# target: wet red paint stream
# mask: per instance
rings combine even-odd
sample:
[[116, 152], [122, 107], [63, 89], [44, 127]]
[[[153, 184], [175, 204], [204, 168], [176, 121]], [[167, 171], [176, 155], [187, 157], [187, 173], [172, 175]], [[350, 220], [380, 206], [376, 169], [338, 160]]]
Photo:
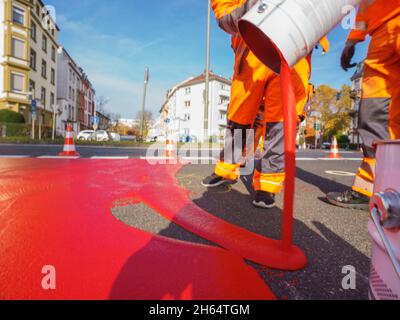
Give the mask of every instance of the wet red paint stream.
[[[246, 264], [240, 257], [222, 249], [167, 239], [126, 226], [114, 218], [108, 209], [114, 205], [125, 205], [137, 203], [135, 196], [151, 191], [155, 201], [166, 199], [174, 202], [173, 195], [182, 192], [174, 176], [179, 166], [152, 166], [141, 160], [108, 161], [104, 160], [52, 160], [23, 159], [19, 160], [0, 160], [0, 299], [271, 299], [275, 297], [256, 272]], [[42, 277], [41, 270], [44, 265], [53, 265], [56, 270], [56, 291], [45, 291], [41, 285]], [[165, 191], [164, 185], [170, 186]]]
[[294, 200], [296, 168], [296, 154], [295, 141], [297, 126], [297, 117], [295, 96], [293, 90], [291, 70], [282, 58], [281, 78], [282, 102], [284, 111], [285, 133], [285, 169], [287, 176], [285, 183], [284, 206], [282, 229], [282, 240], [269, 239], [229, 223], [210, 214], [198, 207], [190, 201], [186, 190], [175, 188], [174, 201], [167, 199], [157, 199], [157, 192], [169, 193], [169, 184], [159, 185], [157, 189], [144, 184], [139, 196], [144, 202], [169, 220], [200, 236], [236, 253], [249, 260], [271, 268], [283, 270], [296, 270], [303, 269], [307, 263], [307, 259], [302, 250], [293, 244]]
[[297, 124], [297, 119], [296, 102], [293, 85], [291, 70], [281, 54], [281, 76], [280, 74], [281, 85], [282, 101], [284, 117], [285, 154], [285, 171], [286, 175], [284, 193], [284, 206], [282, 228], [282, 240], [283, 250], [290, 250], [293, 245], [293, 233], [294, 211], [295, 180], [296, 174], [296, 146]]

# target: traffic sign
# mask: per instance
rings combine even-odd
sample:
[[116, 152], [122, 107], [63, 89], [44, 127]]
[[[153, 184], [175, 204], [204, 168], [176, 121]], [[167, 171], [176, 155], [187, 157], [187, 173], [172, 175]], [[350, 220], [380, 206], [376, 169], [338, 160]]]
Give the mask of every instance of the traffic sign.
[[36, 99], [33, 99], [31, 103], [32, 113], [32, 118], [35, 119], [36, 119], [37, 115], [37, 103]]
[[167, 117], [166, 122], [168, 125], [171, 121], [171, 119], [169, 118], [168, 119]]
[[100, 121], [100, 120], [98, 116], [96, 116], [92, 118], [92, 124], [94, 125], [98, 125]]

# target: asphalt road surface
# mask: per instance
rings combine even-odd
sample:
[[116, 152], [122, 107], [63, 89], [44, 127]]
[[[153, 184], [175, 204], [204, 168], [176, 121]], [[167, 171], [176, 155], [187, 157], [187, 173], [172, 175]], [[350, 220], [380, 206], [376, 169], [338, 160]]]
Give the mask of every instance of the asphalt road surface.
[[[165, 148], [164, 144], [159, 146], [155, 147], [155, 151], [148, 152], [148, 148], [144, 147], [117, 147], [85, 146], [77, 146], [77, 150], [82, 158], [103, 157], [121, 157], [136, 158], [157, 155]], [[0, 157], [8, 157], [17, 156], [36, 157], [57, 156], [61, 151], [62, 153], [63, 146], [55, 145], [22, 145], [0, 144]], [[316, 150], [308, 150], [306, 151], [298, 151], [298, 158], [307, 160], [309, 158], [326, 158], [330, 151]], [[218, 149], [199, 151], [194, 153], [195, 157], [200, 157], [218, 155]], [[343, 158], [354, 159], [360, 159], [362, 155], [357, 152], [340, 151]], [[185, 156], [193, 156], [188, 149]]]
[[[305, 251], [309, 261], [307, 268], [297, 272], [284, 272], [269, 269], [250, 263], [266, 281], [278, 298], [302, 300], [315, 299], [363, 300], [368, 298], [368, 280], [370, 269], [371, 240], [367, 230], [369, 218], [368, 212], [344, 209], [332, 206], [325, 201], [325, 193], [332, 191], [344, 191], [350, 187], [359, 164], [360, 154], [346, 154], [347, 159], [330, 161], [320, 159], [321, 154], [315, 151], [298, 154], [299, 160], [297, 174], [294, 237], [294, 242]], [[185, 165], [178, 174], [181, 185], [191, 191], [191, 199], [198, 206], [220, 218], [254, 232], [276, 239], [280, 238], [283, 201], [281, 194], [278, 198], [278, 208], [267, 211], [255, 208], [251, 204], [253, 193], [251, 186], [251, 176], [243, 176], [239, 182], [233, 186], [208, 189], [201, 186], [200, 182], [202, 178], [212, 172], [213, 165]], [[126, 224], [161, 235], [197, 243], [212, 244], [166, 220], [143, 204], [113, 208], [113, 214]], [[345, 276], [342, 269], [347, 266], [355, 267], [357, 275], [355, 291], [343, 289], [342, 281]]]
[[[362, 154], [342, 151], [342, 160], [327, 160], [328, 153], [320, 150], [298, 151], [294, 238], [294, 242], [305, 251], [309, 261], [308, 265], [304, 270], [296, 272], [284, 272], [269, 269], [250, 263], [280, 299], [368, 299], [368, 279], [370, 267], [371, 240], [366, 230], [369, 217], [367, 212], [343, 209], [329, 205], [324, 199], [326, 192], [347, 190], [351, 185], [356, 171], [361, 161]], [[202, 178], [212, 172], [213, 164], [184, 165], [177, 175], [181, 185], [191, 191], [191, 198], [194, 203], [205, 210], [229, 222], [268, 237], [280, 239], [283, 202], [281, 194], [277, 199], [278, 208], [267, 211], [255, 208], [251, 205], [253, 193], [251, 185], [251, 176], [244, 175], [238, 183], [232, 186], [207, 189], [200, 185]], [[143, 204], [113, 208], [113, 214], [126, 224], [164, 236], [197, 243], [213, 244], [197, 236], [166, 220]], [[0, 158], [55, 156], [61, 151], [59, 146], [0, 145]], [[117, 157], [138, 158], [146, 156], [146, 148], [78, 147], [78, 151], [83, 158], [104, 157]], [[342, 272], [345, 266], [353, 266], [357, 273], [356, 290], [345, 290], [342, 286], [342, 281], [345, 276]]]

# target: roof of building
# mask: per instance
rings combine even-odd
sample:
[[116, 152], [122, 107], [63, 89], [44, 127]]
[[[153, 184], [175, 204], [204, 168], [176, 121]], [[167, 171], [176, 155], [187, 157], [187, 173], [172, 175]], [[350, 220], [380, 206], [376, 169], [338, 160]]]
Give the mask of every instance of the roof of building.
[[[205, 82], [206, 78], [206, 74], [204, 71], [203, 73], [197, 76], [193, 77], [191, 77], [176, 85], [175, 87], [168, 91], [167, 96], [167, 100], [162, 106], [160, 110], [160, 114], [162, 112], [166, 105], [168, 101], [169, 97], [170, 97], [179, 89], [191, 86]], [[230, 85], [232, 84], [232, 81], [228, 79], [216, 74], [211, 71], [209, 73], [209, 80], [212, 81], [217, 81]]]
[[[181, 88], [186, 87], [205, 82], [206, 77], [206, 73], [204, 71], [202, 74], [197, 76], [190, 79], [185, 82], [181, 83], [179, 87], [177, 88]], [[231, 80], [225, 78], [216, 74], [215, 74], [211, 71], [209, 75], [210, 81], [218, 81], [224, 83], [228, 85], [231, 85]]]

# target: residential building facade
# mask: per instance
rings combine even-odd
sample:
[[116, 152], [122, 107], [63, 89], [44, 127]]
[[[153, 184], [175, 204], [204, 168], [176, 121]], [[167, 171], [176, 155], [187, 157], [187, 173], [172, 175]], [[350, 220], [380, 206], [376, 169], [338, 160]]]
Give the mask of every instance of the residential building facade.
[[41, 125], [52, 125], [52, 107], [56, 101], [57, 71], [57, 35], [59, 30], [57, 26], [48, 14], [42, 0], [0, 0], [0, 40], [0, 54], [1, 60], [0, 71], [3, 76], [0, 79], [0, 109], [6, 108], [23, 114], [27, 123], [32, 123], [31, 100], [36, 98], [37, 104], [37, 119]]
[[[29, 86], [29, 91], [33, 93], [33, 96], [37, 102], [37, 120], [40, 124], [48, 127], [52, 126], [53, 116], [53, 110], [56, 106], [57, 86], [57, 66], [58, 34], [59, 30], [57, 25], [48, 17], [44, 3], [40, 0], [30, 0], [31, 7], [30, 14], [31, 18], [30, 25], [30, 44], [29, 53], [30, 57]], [[28, 114], [28, 122], [31, 123], [31, 113]]]
[[30, 32], [31, 10], [30, 12], [31, 5], [29, 1], [19, 0], [0, 0], [0, 57], [1, 61], [0, 66], [0, 109], [7, 109], [22, 113], [26, 116], [29, 114], [30, 103], [28, 89], [29, 91], [29, 76], [30, 68], [29, 63], [30, 41]]
[[158, 127], [159, 135], [168, 135], [168, 129], [172, 130], [173, 134], [181, 141], [193, 141], [204, 142], [206, 134], [214, 141], [220, 141], [224, 139], [227, 123], [227, 112], [229, 103], [231, 86], [231, 81], [223, 77], [217, 75], [211, 72], [210, 77], [209, 90], [210, 94], [209, 99], [208, 132], [204, 133], [205, 94], [205, 73], [198, 76], [189, 78], [176, 86], [167, 93], [166, 101], [160, 111], [160, 121], [155, 122], [163, 125]]
[[111, 124], [111, 118], [105, 114], [99, 111], [96, 111], [96, 116], [97, 116], [99, 120], [98, 129], [101, 130], [108, 130]]
[[79, 94], [81, 79], [81, 70], [65, 49], [61, 47], [58, 51], [58, 75], [57, 98], [57, 105], [60, 112], [57, 118], [56, 124], [57, 132], [60, 134], [64, 134], [67, 123], [73, 123], [75, 132], [80, 130], [78, 122], [78, 106]]
[[85, 73], [82, 68], [80, 70], [81, 76], [79, 80], [78, 100], [77, 104], [78, 110], [77, 121], [79, 130], [87, 130], [93, 128], [93, 118], [96, 113], [95, 100], [95, 91], [93, 86], [88, 77]]

